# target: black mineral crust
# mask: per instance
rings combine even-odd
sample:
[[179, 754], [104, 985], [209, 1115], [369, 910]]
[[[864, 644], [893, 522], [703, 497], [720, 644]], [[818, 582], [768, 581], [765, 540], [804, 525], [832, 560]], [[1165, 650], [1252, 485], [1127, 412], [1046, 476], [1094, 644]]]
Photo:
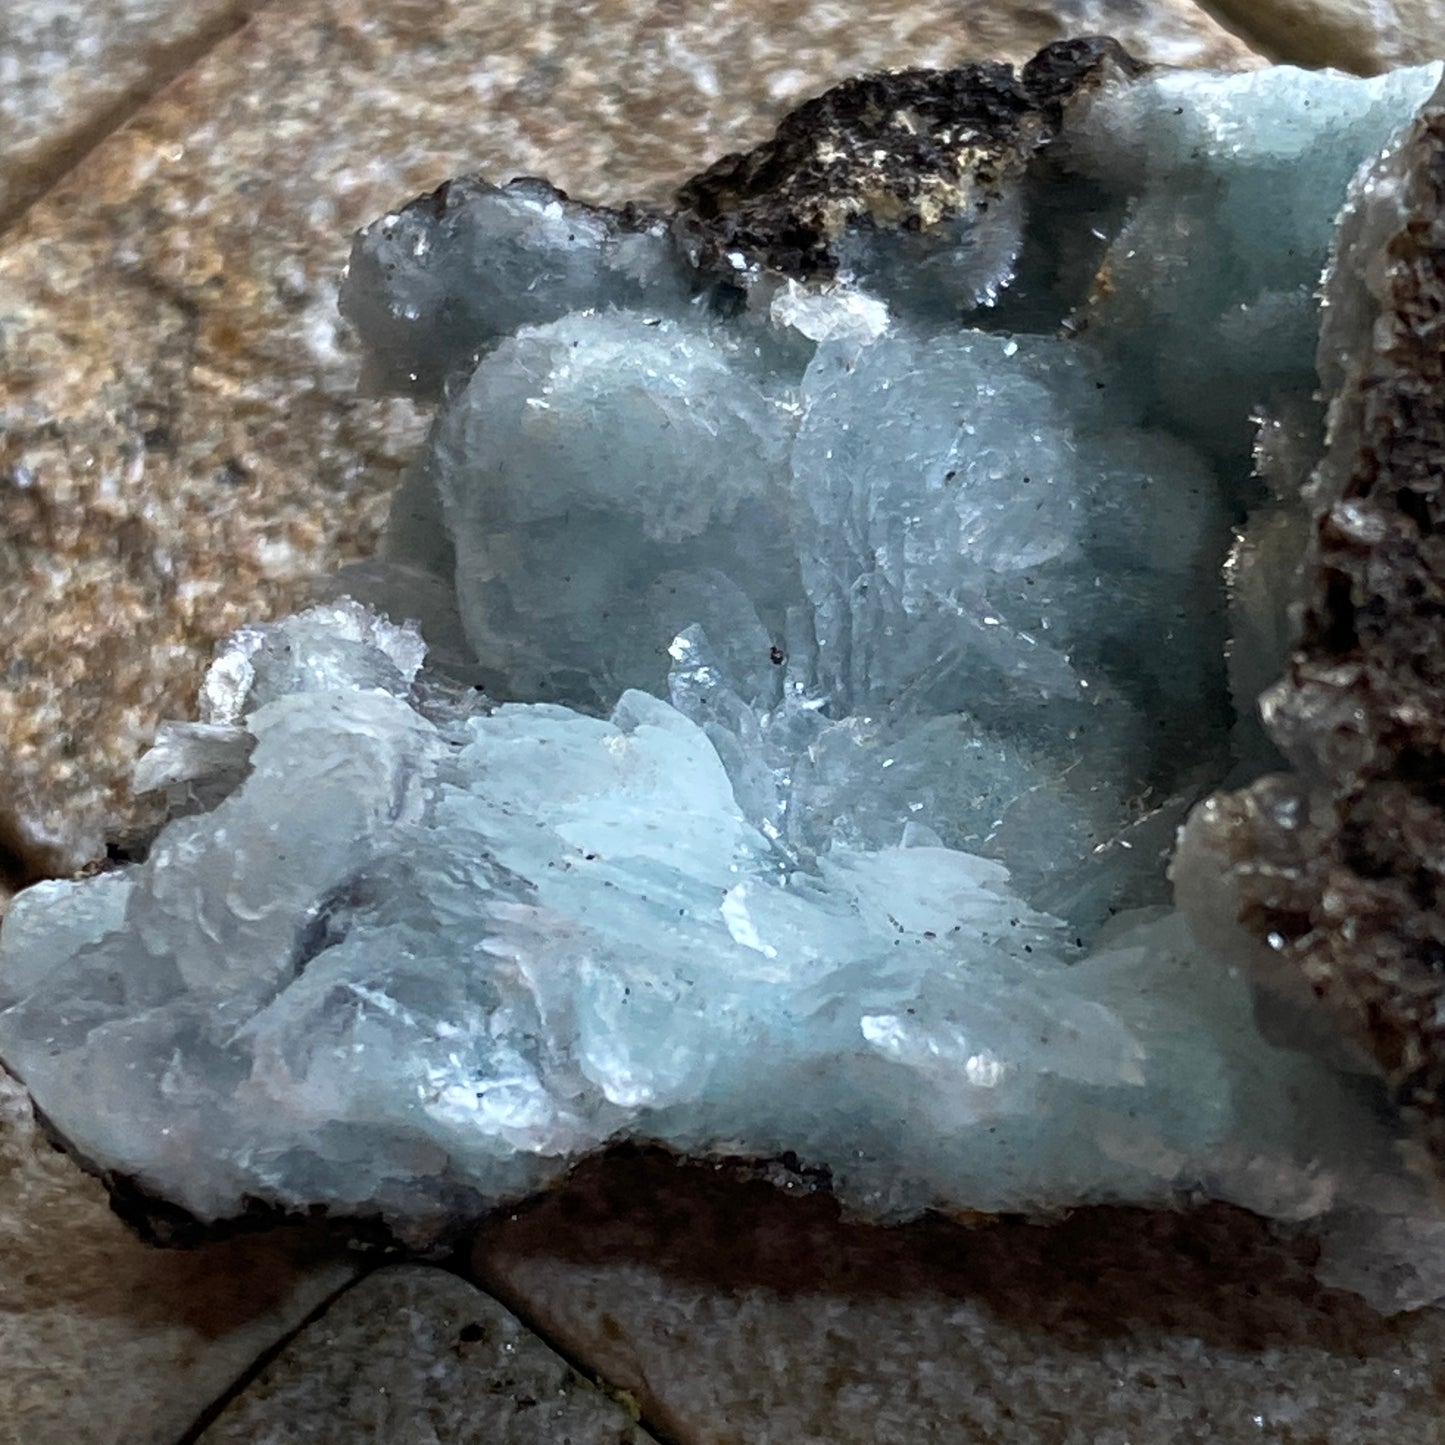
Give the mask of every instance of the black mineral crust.
[[1239, 921], [1254, 937], [1277, 990], [1313, 1002], [1384, 1075], [1401, 1110], [1416, 1123], [1438, 1179], [1445, 1175], [1445, 670], [1445, 108], [1427, 107], [1402, 143], [1406, 222], [1387, 245], [1372, 354], [1354, 391], [1348, 441], [1358, 443], [1343, 491], [1318, 516], [1300, 638], [1284, 681], [1267, 697], [1266, 720], [1296, 772], [1213, 800], [1209, 829], [1233, 876]]
[[[1031, 163], [1064, 126], [1071, 104], [1113, 79], [1134, 79], [1148, 70], [1109, 38], [1055, 42], [1018, 71], [1002, 63], [972, 63], [945, 71], [912, 69], [850, 79], [786, 115], [772, 138], [748, 153], [727, 155], [677, 190], [671, 210], [632, 202], [615, 207], [576, 201], [544, 180], [521, 176], [500, 187], [475, 174], [448, 182], [359, 233], [341, 290], [341, 311], [358, 331], [367, 357], [364, 390], [433, 401], [518, 323], [540, 324], [603, 296], [612, 304], [639, 304], [668, 293], [706, 297], [722, 311], [736, 306], [759, 273], [799, 281], [826, 281], [848, 270], [847, 243], [920, 236], [944, 227], [976, 244], [991, 236], [1004, 243], [1015, 227]], [[513, 304], [501, 324], [486, 276], [459, 285], [477, 244], [469, 219], [476, 208], [506, 198], [552, 213], [589, 242], [571, 254], [555, 253], [551, 311], [540, 293], [525, 316]], [[1086, 207], [1070, 190], [1056, 195], [1047, 184], [1029, 204], [1087, 251]], [[489, 263], [503, 274], [510, 263], [493, 255]]]
[[970, 211], [983, 211], [1020, 177], [1033, 154], [1060, 130], [1067, 101], [1115, 76], [1136, 77], [1148, 69], [1110, 38], [1088, 38], [1054, 43], [1018, 71], [1004, 63], [975, 63], [944, 71], [915, 69], [852, 78], [786, 115], [772, 139], [749, 152], [726, 155], [678, 190], [679, 225], [695, 241], [699, 267], [725, 272], [733, 254], [799, 280], [834, 276], [839, 264], [834, 244], [850, 229], [869, 228], [921, 231]]

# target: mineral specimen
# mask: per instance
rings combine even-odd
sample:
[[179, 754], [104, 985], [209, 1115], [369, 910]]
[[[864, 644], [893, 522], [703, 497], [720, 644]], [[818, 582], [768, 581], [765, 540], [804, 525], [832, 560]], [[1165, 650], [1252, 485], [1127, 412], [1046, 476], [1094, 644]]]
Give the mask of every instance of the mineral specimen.
[[[1321, 1028], [1299, 979], [1336, 978], [1351, 1007], [1378, 973], [1306, 924], [1331, 886], [1318, 836], [1360, 841], [1366, 820], [1335, 814], [1342, 715], [1366, 681], [1405, 730], [1439, 715], [1396, 677], [1424, 633], [1376, 607], [1343, 676], [1337, 593], [1392, 596], [1364, 575], [1404, 507], [1394, 487], [1372, 509], [1350, 468], [1441, 441], [1404, 414], [1440, 353], [1405, 345], [1438, 228], [1438, 66], [1368, 82], [1282, 70], [1236, 77], [1145, 74], [1107, 41], [1053, 46], [1018, 75], [1002, 65], [862, 78], [800, 109], [759, 152], [725, 159], [682, 188], [675, 214], [582, 206], [540, 182], [455, 181], [358, 237], [342, 302], [370, 352], [372, 383], [440, 403], [430, 441], [398, 498], [383, 555], [341, 580], [352, 597], [234, 638], [206, 678], [200, 722], [166, 730], [138, 780], [168, 793], [173, 818], [138, 865], [21, 895], [0, 937], [0, 1054], [78, 1156], [207, 1221], [259, 1204], [376, 1216], [413, 1241], [548, 1184], [580, 1156], [628, 1138], [699, 1156], [797, 1157], [855, 1210], [887, 1222], [936, 1208], [1052, 1214], [1083, 1202], [1222, 1198], [1319, 1231], [1330, 1276], [1393, 1308], [1445, 1295], [1439, 1223], [1370, 1051]], [[1165, 870], [1179, 823], [1219, 784], [1253, 788], [1195, 813], [1171, 898]], [[1315, 670], [1252, 706], [1297, 639]], [[1318, 282], [1345, 206], [1317, 376]], [[1371, 778], [1351, 786], [1384, 818], [1391, 800]], [[1330, 452], [1322, 454], [1321, 378], [1333, 401]], [[1336, 591], [1312, 601], [1314, 554]], [[1285, 783], [1276, 744], [1307, 774]], [[1309, 545], [1310, 516], [1342, 516]]]

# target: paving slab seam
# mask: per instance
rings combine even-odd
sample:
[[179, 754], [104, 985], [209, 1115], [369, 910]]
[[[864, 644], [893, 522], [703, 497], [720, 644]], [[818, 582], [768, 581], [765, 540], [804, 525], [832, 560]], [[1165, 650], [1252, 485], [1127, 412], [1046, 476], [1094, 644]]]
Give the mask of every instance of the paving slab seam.
[[15, 168], [17, 200], [5, 214], [0, 214], [0, 245], [36, 204], [42, 202], [89, 156], [165, 92], [167, 88], [265, 10], [272, 7], [277, 0], [236, 0], [235, 6], [182, 40], [156, 46], [155, 63], [144, 82], [121, 96], [64, 140], [55, 152]]
[[[657, 1416], [637, 1393], [616, 1384], [554, 1333], [539, 1314], [529, 1306], [525, 1298], [503, 1282], [490, 1277], [487, 1271], [463, 1266], [445, 1265], [448, 1271], [484, 1292], [515, 1316], [518, 1321], [581, 1376], [610, 1398], [621, 1403], [658, 1445], [693, 1445], [688, 1439], [677, 1432], [672, 1423]], [[188, 1439], [177, 1445], [193, 1445]]]
[[1225, 31], [1274, 64], [1289, 63], [1278, 53], [1278, 47], [1261, 39], [1256, 17], [1239, 5], [1238, 0], [1198, 0], [1198, 8]]
[[378, 1259], [364, 1267], [356, 1274], [327, 1295], [289, 1331], [279, 1337], [256, 1357], [244, 1370], [201, 1411], [192, 1424], [175, 1440], [175, 1445], [194, 1445], [220, 1416], [231, 1402], [244, 1393], [269, 1365], [300, 1335], [327, 1314], [340, 1299], [367, 1279], [377, 1269], [394, 1261]]

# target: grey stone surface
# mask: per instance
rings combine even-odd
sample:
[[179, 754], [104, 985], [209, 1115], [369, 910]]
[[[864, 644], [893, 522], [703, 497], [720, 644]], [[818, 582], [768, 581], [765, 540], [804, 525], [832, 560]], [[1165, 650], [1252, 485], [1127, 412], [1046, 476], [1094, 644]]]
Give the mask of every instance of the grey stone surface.
[[1311, 1276], [1309, 1244], [1280, 1242], [1253, 1216], [1217, 1205], [1190, 1213], [1087, 1209], [1053, 1225], [980, 1219], [881, 1229], [842, 1220], [834, 1203], [796, 1178], [791, 1199], [774, 1186], [643, 1156], [619, 1156], [580, 1170], [569, 1188], [487, 1231], [474, 1254], [478, 1278], [572, 1355], [634, 1394], [652, 1427], [690, 1445], [909, 1445], [930, 1441], [1025, 1445], [1412, 1445], [1445, 1440], [1445, 1313], [1427, 1311], [1386, 1321], [1353, 1297], [1321, 1287]]
[[500, 1305], [460, 1278], [437, 1269], [404, 1266], [382, 1269], [351, 1289], [287, 1346], [199, 1437], [202, 1445], [449, 1445], [644, 1445], [651, 1440], [626, 1407], [588, 1382]]
[[261, 1355], [355, 1274], [355, 1262], [327, 1249], [312, 1235], [294, 1230], [230, 1240], [191, 1251], [161, 1251], [141, 1243], [107, 1206], [104, 1189], [39, 1137], [24, 1090], [0, 1073], [0, 1445], [169, 1445]]

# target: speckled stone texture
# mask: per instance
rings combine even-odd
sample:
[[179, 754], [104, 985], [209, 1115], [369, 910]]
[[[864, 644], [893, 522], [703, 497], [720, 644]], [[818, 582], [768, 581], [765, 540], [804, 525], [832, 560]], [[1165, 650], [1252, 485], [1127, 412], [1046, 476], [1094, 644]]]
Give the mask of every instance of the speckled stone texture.
[[0, 1073], [0, 1429], [0, 1445], [169, 1445], [188, 1429], [219, 1394], [355, 1274], [356, 1264], [311, 1233], [293, 1230], [212, 1244], [191, 1252], [160, 1253], [143, 1245], [107, 1207], [104, 1190], [38, 1136], [24, 1089]]
[[0, 760], [10, 785], [0, 807], [0, 858], [12, 884], [91, 861], [146, 813], [128, 805], [124, 777], [160, 716], [182, 716], [213, 641], [238, 623], [295, 609], [315, 574], [367, 553], [424, 420], [405, 404], [358, 400], [356, 353], [335, 312], [336, 283], [352, 230], [404, 197], [460, 172], [542, 173], [581, 195], [658, 197], [705, 158], [759, 141], [790, 102], [852, 72], [896, 64], [941, 65], [980, 55], [1021, 61], [1062, 32], [1111, 30], [1136, 54], [1170, 63], [1253, 65], [1251, 53], [1189, 5], [1118, 0], [969, 9], [938, 3], [865, 7], [719, 0], [494, 6], [463, 0], [304, 0], [263, 10], [39, 201], [0, 247], [0, 599], [8, 646], [0, 675]]
[[640, 1428], [626, 1406], [587, 1381], [500, 1305], [460, 1278], [437, 1269], [403, 1266], [380, 1270], [347, 1292], [302, 1332], [197, 1438], [200, 1445], [459, 1445], [648, 1445], [652, 1438]]
[[1278, 1242], [1253, 1216], [1218, 1205], [1181, 1215], [1094, 1208], [1050, 1227], [1000, 1219], [967, 1226], [941, 1221], [886, 1230], [845, 1222], [825, 1196], [786, 1197], [774, 1186], [644, 1155], [626, 1155], [586, 1165], [565, 1190], [484, 1234], [474, 1257], [476, 1277], [550, 1339], [637, 1397], [645, 1422], [670, 1438], [709, 1445], [778, 1441], [794, 1445], [913, 1445], [920, 1441], [986, 1441], [993, 1445], [1175, 1445], [1179, 1442], [1370, 1445], [1445, 1439], [1445, 1315], [1434, 1311], [1384, 1321], [1354, 1297], [1326, 1290], [1310, 1274], [1308, 1246]]
[[1233, 29], [1274, 60], [1308, 66], [1328, 66], [1367, 75], [1410, 64], [1433, 60], [1445, 55], [1445, 4], [1440, 0], [1207, 0], [1207, 7]]
[[107, 135], [136, 108], [256, 10], [262, 0], [46, 0], [12, 0], [0, 9], [0, 232], [76, 158]]

